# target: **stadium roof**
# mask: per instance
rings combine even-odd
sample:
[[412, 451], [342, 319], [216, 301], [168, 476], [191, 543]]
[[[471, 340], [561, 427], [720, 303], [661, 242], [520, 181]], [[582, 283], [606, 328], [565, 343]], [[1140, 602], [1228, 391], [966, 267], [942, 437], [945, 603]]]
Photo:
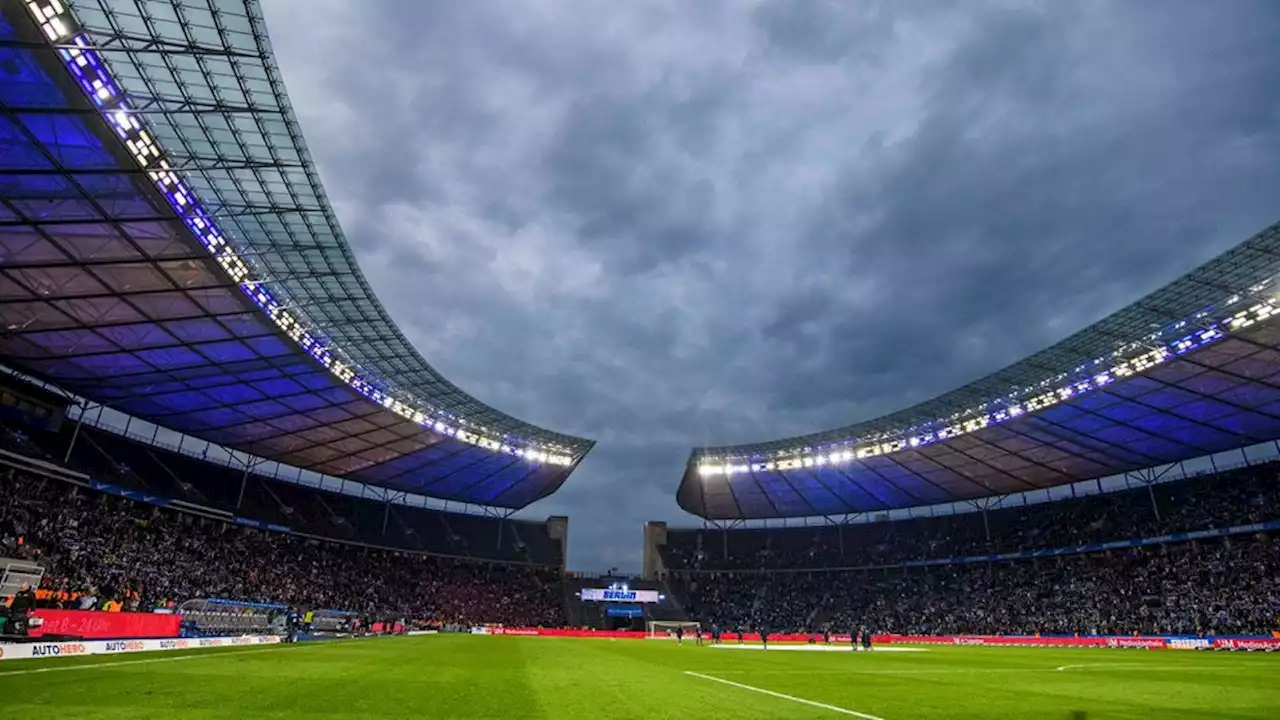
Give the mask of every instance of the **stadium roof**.
[[593, 443], [532, 426], [486, 406], [441, 377], [414, 349], [382, 308], [353, 259], [306, 148], [269, 47], [261, 12], [254, 0], [87, 0], [73, 3], [74, 13], [59, 0], [25, 0], [0, 6], [0, 359], [92, 400], [196, 437], [318, 472], [445, 499], [516, 509], [557, 490]]
[[931, 400], [870, 421], [821, 433], [756, 444], [693, 450], [676, 498], [683, 509], [710, 520], [835, 515], [946, 503], [1038, 489], [1163, 465], [1280, 438], [1280, 322], [1274, 322], [1280, 288], [1280, 226], [1279, 222], [1185, 276], [1053, 346], [993, 374]]

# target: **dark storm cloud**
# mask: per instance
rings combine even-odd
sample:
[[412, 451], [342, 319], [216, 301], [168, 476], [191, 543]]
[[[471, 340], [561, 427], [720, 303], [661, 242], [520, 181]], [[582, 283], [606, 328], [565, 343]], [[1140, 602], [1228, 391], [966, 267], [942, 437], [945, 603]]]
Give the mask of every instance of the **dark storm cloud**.
[[[846, 368], [816, 383], [796, 375], [774, 386], [780, 398], [811, 398], [815, 404], [856, 392], [856, 385], [873, 378], [918, 377], [917, 384], [886, 384], [894, 408], [906, 397], [922, 399], [977, 377], [1059, 339], [1235, 244], [1276, 214], [1277, 174], [1254, 164], [1247, 176], [1238, 175], [1241, 143], [1260, 153], [1280, 140], [1277, 100], [1260, 89], [1280, 75], [1280, 56], [1245, 58], [1233, 32], [1201, 34], [1195, 58], [1170, 57], [1163, 70], [1178, 80], [1153, 92], [1141, 74], [1117, 65], [1132, 58], [1090, 58], [1093, 48], [1072, 35], [1072, 23], [1039, 9], [998, 10], [974, 26], [946, 63], [925, 80], [931, 94], [920, 127], [909, 142], [881, 155], [870, 187], [859, 168], [832, 195], [807, 232], [814, 247], [833, 237], [856, 238], [842, 257], [845, 271], [879, 277], [894, 312], [851, 316], [835, 306], [818, 311], [812, 289], [801, 289], [781, 300], [779, 320], [765, 329], [766, 336], [795, 344], [812, 327], [831, 339], [825, 354]], [[876, 208], [877, 220], [865, 231], [858, 227], [865, 207]], [[1106, 101], [1102, 119], [1085, 119], [1092, 105]], [[998, 126], [974, 133], [995, 114], [1003, 116]], [[1112, 104], [1131, 92], [1138, 102]], [[797, 323], [796, 302], [809, 320]], [[929, 370], [945, 357], [947, 367]]]
[[[706, 211], [713, 206], [715, 189], [710, 181], [690, 174], [685, 162], [652, 162], [663, 155], [661, 145], [669, 141], [687, 158], [698, 160], [711, 141], [714, 128], [709, 119], [722, 109], [712, 90], [688, 98], [661, 85], [639, 98], [598, 97], [574, 103], [567, 111], [565, 121], [548, 151], [544, 164], [552, 187], [545, 200], [577, 220], [576, 237], [588, 249], [601, 248], [601, 259], [614, 271], [628, 275], [647, 272], [660, 264], [676, 262], [703, 247], [704, 239], [716, 232]], [[651, 116], [649, 107], [663, 107], [663, 117]]]
[[425, 357], [461, 387], [504, 411], [547, 427], [597, 438], [600, 445], [563, 489], [528, 513], [571, 515], [571, 565], [586, 569], [638, 565], [642, 520], [692, 521], [675, 509], [674, 494], [690, 446], [770, 439], [863, 420], [957, 386], [1060, 339], [1231, 246], [1280, 216], [1280, 95], [1280, 7], [1271, 2], [1000, 3], [876, 2], [647, 3], [483, 2], [324, 3], [274, 0], [265, 9], [285, 78], [331, 198], [372, 286]]

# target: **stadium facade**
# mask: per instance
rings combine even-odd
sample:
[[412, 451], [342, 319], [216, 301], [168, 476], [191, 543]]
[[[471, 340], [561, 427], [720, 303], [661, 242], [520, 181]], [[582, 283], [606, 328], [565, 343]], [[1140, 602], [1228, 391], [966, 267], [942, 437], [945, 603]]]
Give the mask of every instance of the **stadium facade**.
[[755, 444], [693, 449], [676, 496], [681, 508], [712, 521], [825, 516], [847, 519], [865, 514], [969, 501], [975, 504], [998, 497], [1044, 490], [1136, 471], [1154, 475], [1187, 460], [1273, 441], [1280, 436], [1280, 328], [1277, 323], [1280, 264], [1280, 226], [1278, 222], [1181, 278], [1057, 344], [1004, 369], [934, 399], [871, 421], [814, 434]]
[[254, 0], [192, 2], [24, 0], [0, 4], [0, 359], [16, 370], [86, 399], [186, 435], [286, 465], [395, 491], [496, 508], [517, 510], [558, 490], [594, 443], [544, 429], [494, 410], [455, 387], [424, 360], [395, 325], [360, 272], [318, 178], [271, 52], [261, 11]]

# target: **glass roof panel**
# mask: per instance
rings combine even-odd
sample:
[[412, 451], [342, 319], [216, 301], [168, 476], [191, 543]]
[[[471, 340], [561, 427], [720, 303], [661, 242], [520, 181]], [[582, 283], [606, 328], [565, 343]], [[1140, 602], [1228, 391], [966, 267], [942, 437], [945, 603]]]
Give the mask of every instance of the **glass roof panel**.
[[[306, 155], [269, 53], [256, 4], [187, 1], [176, 7], [144, 0], [92, 0], [73, 4], [88, 26], [59, 15], [68, 30], [51, 45], [23, 3], [0, 5], [0, 42], [0, 68], [0, 248], [5, 261], [0, 268], [0, 357], [9, 365], [137, 417], [305, 469], [448, 491], [437, 496], [465, 502], [495, 474], [510, 479], [508, 491], [483, 498], [506, 508], [547, 495], [562, 484], [592, 443], [524, 424], [475, 402], [433, 372], [388, 318], [357, 268]], [[307, 329], [310, 322], [329, 323], [329, 337], [353, 343], [350, 358]], [[478, 435], [448, 413], [492, 426], [489, 435]], [[454, 455], [476, 459], [462, 469], [443, 460]], [[440, 482], [461, 473], [466, 481], [450, 488]], [[407, 398], [440, 415], [425, 415], [404, 402]], [[562, 448], [559, 458], [541, 448]]]

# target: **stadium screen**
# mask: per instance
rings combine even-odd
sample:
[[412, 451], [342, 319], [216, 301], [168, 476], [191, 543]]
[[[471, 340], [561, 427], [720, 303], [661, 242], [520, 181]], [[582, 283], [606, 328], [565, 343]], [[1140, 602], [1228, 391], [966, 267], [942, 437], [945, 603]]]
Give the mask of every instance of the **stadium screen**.
[[584, 588], [581, 592], [582, 601], [615, 602], [655, 603], [660, 602], [662, 598], [658, 592], [649, 590], [637, 590], [613, 588]]

